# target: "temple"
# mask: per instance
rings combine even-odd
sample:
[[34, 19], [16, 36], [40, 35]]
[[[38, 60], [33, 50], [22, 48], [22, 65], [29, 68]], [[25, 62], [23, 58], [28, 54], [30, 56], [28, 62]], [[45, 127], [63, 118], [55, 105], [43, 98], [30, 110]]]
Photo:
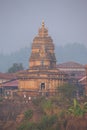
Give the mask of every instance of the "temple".
[[41, 27], [38, 31], [38, 34], [33, 40], [31, 51], [31, 54], [29, 60], [29, 69], [28, 69], [24, 71], [19, 73], [18, 75], [19, 81], [19, 85], [18, 87], [21, 94], [25, 93], [29, 95], [53, 95], [58, 91], [56, 91], [58, 87], [59, 86], [65, 82], [67, 81], [67, 75], [64, 73], [60, 71], [56, 68], [56, 59], [54, 49], [54, 44], [52, 38], [49, 36], [47, 28], [45, 26], [44, 22], [42, 22], [42, 26]]

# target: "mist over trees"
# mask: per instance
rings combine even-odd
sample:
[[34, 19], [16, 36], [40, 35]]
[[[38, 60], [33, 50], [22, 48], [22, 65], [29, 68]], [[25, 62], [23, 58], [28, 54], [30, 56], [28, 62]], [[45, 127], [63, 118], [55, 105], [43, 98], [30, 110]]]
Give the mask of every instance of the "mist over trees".
[[[61, 63], [69, 61], [73, 61], [83, 64], [87, 64], [87, 47], [85, 45], [77, 43], [71, 43], [73, 44], [69, 43], [71, 44], [67, 44], [63, 46], [62, 45], [60, 46], [55, 45], [55, 51], [57, 62], [57, 63]], [[16, 63], [20, 63], [23, 64], [24, 69], [28, 69], [29, 65], [29, 59], [31, 52], [31, 48], [29, 47], [25, 47], [14, 53], [8, 54], [4, 54], [0, 53], [0, 72], [7, 72], [8, 70], [12, 65], [12, 64]]]
[[21, 64], [20, 63], [23, 65], [24, 69], [28, 68], [29, 64], [28, 66], [29, 62], [30, 50], [31, 52], [30, 48], [24, 47], [26, 48], [20, 49], [20, 50], [15, 52], [15, 53], [8, 54], [4, 55], [6, 54], [0, 54], [0, 72], [7, 72], [10, 67], [13, 67], [11, 66], [15, 63]]
[[8, 69], [8, 73], [14, 73], [19, 71], [24, 70], [22, 63], [15, 63]]
[[63, 62], [72, 61], [74, 61], [82, 64], [86, 64], [87, 62], [87, 57], [86, 59], [87, 53], [87, 47], [85, 45], [78, 43], [74, 43], [70, 44], [66, 44], [65, 46], [57, 46], [55, 47], [56, 51], [56, 58], [58, 63], [62, 62], [61, 63]]

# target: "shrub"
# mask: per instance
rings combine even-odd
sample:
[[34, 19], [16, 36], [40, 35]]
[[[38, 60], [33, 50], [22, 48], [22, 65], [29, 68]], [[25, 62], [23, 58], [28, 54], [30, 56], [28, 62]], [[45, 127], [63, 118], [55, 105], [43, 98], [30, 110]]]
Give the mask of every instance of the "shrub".
[[31, 119], [33, 114], [33, 111], [31, 110], [27, 110], [24, 114], [24, 118], [27, 119]]
[[33, 129], [37, 130], [34, 128], [36, 127], [35, 123], [30, 122], [26, 122], [22, 124], [18, 127], [18, 129], [16, 130], [35, 130]]
[[36, 97], [38, 98], [34, 98], [32, 101], [35, 106], [37, 106], [41, 104], [41, 102], [42, 102], [46, 99], [43, 97]]
[[50, 116], [44, 115], [46, 116], [43, 116], [41, 121], [38, 123], [37, 128], [37, 129], [41, 130], [45, 130], [52, 129], [52, 128], [57, 121], [57, 116], [55, 115]]

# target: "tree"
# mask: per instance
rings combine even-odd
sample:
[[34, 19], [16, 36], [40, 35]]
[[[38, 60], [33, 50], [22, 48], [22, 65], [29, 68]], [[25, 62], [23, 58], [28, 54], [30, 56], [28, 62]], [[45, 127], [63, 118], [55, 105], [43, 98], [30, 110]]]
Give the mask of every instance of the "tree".
[[75, 85], [73, 85], [68, 83], [64, 83], [66, 84], [60, 86], [59, 88], [58, 86], [58, 92], [60, 96], [60, 98], [64, 100], [65, 101], [66, 100], [71, 102], [71, 101], [76, 95], [77, 90], [77, 86]]
[[15, 63], [12, 65], [13, 66], [8, 69], [8, 73], [14, 73], [21, 70], [24, 70], [24, 68], [22, 64], [23, 63]]

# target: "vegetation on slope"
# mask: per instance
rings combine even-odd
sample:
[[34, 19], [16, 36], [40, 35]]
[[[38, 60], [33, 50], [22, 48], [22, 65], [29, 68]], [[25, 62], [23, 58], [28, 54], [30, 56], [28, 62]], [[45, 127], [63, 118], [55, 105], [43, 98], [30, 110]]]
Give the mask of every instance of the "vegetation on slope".
[[[57, 89], [61, 91], [61, 94], [56, 95], [49, 98], [43, 97], [39, 97], [35, 99], [32, 100], [33, 105], [38, 113], [39, 110], [40, 118], [38, 115], [35, 122], [32, 118], [25, 121], [26, 120], [23, 120], [17, 130], [78, 130], [76, 129], [82, 130], [82, 127], [85, 130], [87, 129], [87, 120], [86, 116], [87, 112], [87, 102], [81, 101], [77, 101], [77, 100], [72, 93], [71, 95], [67, 92], [74, 93], [76, 89], [74, 85], [73, 87], [69, 87], [69, 84], [64, 85], [66, 86], [61, 86], [61, 90], [60, 88]], [[80, 123], [78, 127], [78, 122], [82, 123], [80, 127]], [[32, 115], [32, 117], [34, 116], [36, 115]], [[75, 121], [76, 119], [76, 123]]]

